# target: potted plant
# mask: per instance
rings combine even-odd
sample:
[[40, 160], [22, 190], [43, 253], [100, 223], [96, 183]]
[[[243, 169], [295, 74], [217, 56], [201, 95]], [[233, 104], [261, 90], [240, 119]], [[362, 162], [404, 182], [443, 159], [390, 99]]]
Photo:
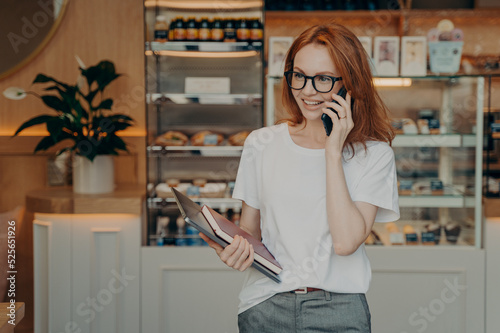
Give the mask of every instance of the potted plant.
[[113, 100], [104, 96], [104, 89], [122, 74], [116, 73], [114, 64], [110, 61], [104, 60], [93, 66], [86, 68], [80, 60], [79, 68], [81, 75], [75, 85], [64, 83], [44, 74], [38, 74], [32, 84], [45, 84], [44, 94], [39, 94], [19, 88], [12, 87], [5, 90], [4, 95], [11, 99], [21, 99], [30, 94], [40, 98], [44, 104], [54, 110], [55, 115], [43, 114], [30, 119], [22, 124], [12, 136], [16, 136], [25, 129], [36, 125], [45, 124], [49, 135], [42, 138], [33, 152], [44, 151], [62, 141], [71, 142], [71, 145], [58, 151], [57, 155], [70, 150], [73, 154], [73, 188], [76, 193], [99, 193], [110, 192], [114, 190], [113, 155], [118, 155], [119, 151], [128, 151], [126, 144], [116, 133], [133, 125], [133, 119], [125, 114], [111, 113]]

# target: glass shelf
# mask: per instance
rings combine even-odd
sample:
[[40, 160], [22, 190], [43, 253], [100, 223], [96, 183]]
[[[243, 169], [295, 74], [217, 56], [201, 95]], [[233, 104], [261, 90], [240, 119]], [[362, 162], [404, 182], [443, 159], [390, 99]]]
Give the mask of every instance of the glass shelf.
[[[221, 207], [232, 208], [236, 207], [241, 208], [241, 201], [236, 199], [226, 198], [196, 198], [192, 200], [201, 206], [206, 205], [214, 209], [220, 209]], [[176, 208], [175, 203], [176, 203], [174, 198], [147, 198], [148, 208], [153, 209], [162, 209], [168, 206], [174, 205]]]
[[261, 105], [262, 101], [262, 94], [171, 94], [153, 93], [151, 94], [146, 94], [146, 101], [150, 104], [193, 104], [216, 105]]
[[476, 136], [473, 134], [431, 134], [427, 135], [421, 134], [398, 134], [394, 139], [392, 143], [392, 147], [475, 147], [476, 143]]
[[172, 153], [185, 153], [189, 155], [217, 156], [240, 156], [243, 148], [242, 146], [148, 146], [147, 148], [148, 154], [154, 156], [167, 154]]
[[146, 48], [145, 46], [146, 55], [163, 55], [156, 52], [165, 51], [182, 51], [205, 52], [235, 52], [258, 51], [262, 50], [262, 41], [248, 42], [203, 42], [195, 41], [191, 42], [177, 41], [169, 41], [167, 42], [146, 42]]
[[400, 207], [421, 208], [475, 208], [475, 201], [474, 197], [470, 196], [458, 195], [442, 195], [438, 196], [434, 195], [399, 195], [399, 203]]

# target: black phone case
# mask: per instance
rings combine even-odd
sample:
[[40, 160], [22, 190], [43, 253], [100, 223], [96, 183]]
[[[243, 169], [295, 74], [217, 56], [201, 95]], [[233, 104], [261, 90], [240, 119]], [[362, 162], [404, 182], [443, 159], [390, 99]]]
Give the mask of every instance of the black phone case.
[[[331, 133], [333, 127], [333, 123], [331, 119], [327, 114], [323, 113], [321, 117], [327, 135], [328, 137]], [[347, 91], [344, 86], [339, 90], [338, 95], [345, 99], [346, 97]], [[331, 108], [327, 108], [331, 110], [339, 117], [337, 111]], [[339, 104], [337, 101], [333, 100], [335, 103]]]

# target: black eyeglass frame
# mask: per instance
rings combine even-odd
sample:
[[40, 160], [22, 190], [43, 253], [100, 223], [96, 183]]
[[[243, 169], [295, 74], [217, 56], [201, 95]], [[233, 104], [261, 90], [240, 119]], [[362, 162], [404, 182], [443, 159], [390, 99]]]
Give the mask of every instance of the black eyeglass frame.
[[[343, 80], [342, 79], [342, 77], [337, 77], [321, 74], [313, 76], [308, 76], [303, 74], [303, 73], [292, 71], [285, 71], [284, 74], [285, 80], [290, 88], [296, 90], [302, 90], [307, 84], [307, 79], [311, 80], [313, 87], [317, 92], [322, 93], [326, 93], [330, 92], [333, 88], [335, 84], [335, 82]], [[321, 91], [316, 88], [314, 78], [319, 76], [320, 77], [327, 77], [331, 79], [332, 79], [332, 87], [327, 91]], [[291, 83], [289, 80], [288, 75], [290, 74], [294, 74], [294, 73], [302, 75], [305, 78], [303, 86], [300, 88], [296, 88], [292, 87]]]

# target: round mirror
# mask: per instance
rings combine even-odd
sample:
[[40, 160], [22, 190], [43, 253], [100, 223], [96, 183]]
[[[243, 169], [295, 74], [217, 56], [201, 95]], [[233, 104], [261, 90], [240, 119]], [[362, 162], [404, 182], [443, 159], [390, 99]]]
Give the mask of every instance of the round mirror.
[[1, 0], [0, 9], [0, 30], [3, 36], [0, 40], [0, 79], [5, 77], [13, 73], [25, 65], [40, 52], [54, 34], [62, 19], [67, 4], [67, 0]]

